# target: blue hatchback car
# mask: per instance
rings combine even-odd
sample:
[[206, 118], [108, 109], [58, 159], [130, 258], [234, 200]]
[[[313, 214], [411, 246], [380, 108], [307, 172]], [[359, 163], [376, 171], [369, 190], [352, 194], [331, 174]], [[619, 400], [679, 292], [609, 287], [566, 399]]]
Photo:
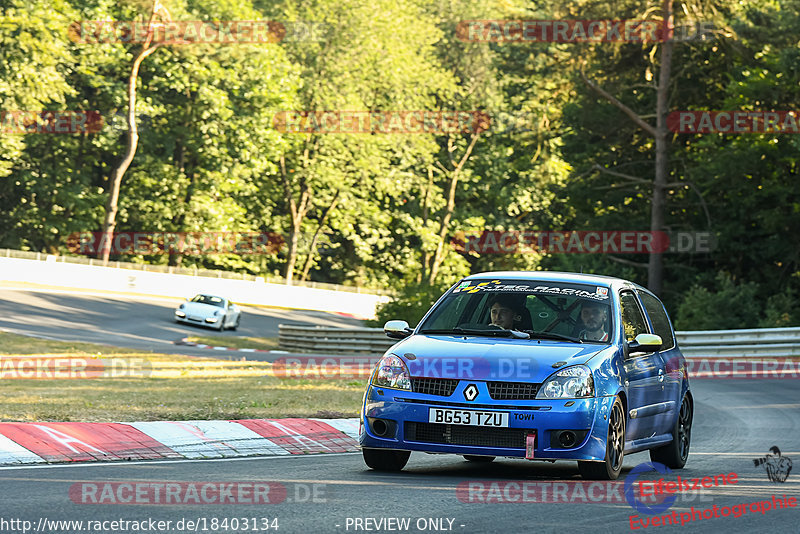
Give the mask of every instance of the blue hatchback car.
[[458, 454], [473, 462], [490, 462], [496, 457], [525, 458], [531, 460], [577, 460], [580, 474], [587, 479], [616, 479], [621, 471], [624, 454], [649, 450], [651, 459], [674, 469], [684, 467], [690, 447], [693, 403], [685, 367], [668, 315], [659, 299], [645, 288], [624, 280], [605, 276], [547, 272], [494, 272], [471, 275], [449, 288], [413, 330], [405, 321], [389, 321], [384, 328], [386, 335], [402, 340], [389, 349], [372, 372], [362, 406], [360, 439], [364, 460], [370, 468], [388, 471], [402, 470], [412, 451]]

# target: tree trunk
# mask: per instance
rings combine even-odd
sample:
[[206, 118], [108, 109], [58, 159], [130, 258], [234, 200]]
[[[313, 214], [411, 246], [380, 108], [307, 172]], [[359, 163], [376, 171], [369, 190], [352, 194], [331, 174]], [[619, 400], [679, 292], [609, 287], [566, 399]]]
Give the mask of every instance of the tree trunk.
[[[429, 166], [428, 169], [428, 181], [422, 204], [422, 229], [426, 227], [429, 214], [429, 209], [428, 205], [430, 193], [433, 186], [433, 168]], [[420, 285], [424, 279], [427, 283], [426, 271], [430, 260], [428, 251], [424, 249], [424, 242], [421, 261], [421, 269], [417, 272], [416, 283]]]
[[325, 210], [313, 235], [312, 239], [302, 272], [300, 280], [302, 282], [306, 281], [316, 249], [319, 235], [327, 220], [330, 214], [335, 208], [338, 202], [340, 191], [337, 190], [330, 204]]
[[[666, 191], [669, 160], [668, 162], [669, 133], [666, 122], [668, 111], [668, 103], [674, 42], [672, 33], [673, 25], [672, 0], [665, 0], [663, 6], [663, 17], [666, 36], [661, 48], [659, 80], [657, 90], [656, 130], [655, 143], [655, 176], [653, 184], [651, 207], [651, 232], [656, 232], [664, 230], [666, 203]], [[648, 288], [656, 294], [660, 294], [663, 281], [663, 256], [661, 252], [651, 252], [649, 256], [648, 271]]]
[[300, 224], [296, 224], [293, 222], [288, 244], [289, 244], [288, 256], [285, 274], [285, 281], [286, 285], [292, 285], [293, 279], [294, 269], [297, 257], [298, 242], [298, 238], [300, 230]]
[[303, 221], [307, 212], [310, 198], [310, 190], [305, 180], [301, 178], [301, 193], [299, 202], [296, 202], [293, 196], [292, 188], [285, 167], [285, 159], [282, 155], [280, 160], [281, 174], [284, 190], [284, 197], [290, 209], [291, 225], [287, 263], [285, 274], [285, 282], [288, 286], [292, 284], [295, 265], [297, 260], [298, 238], [300, 233]]
[[[113, 173], [111, 178], [109, 195], [105, 207], [106, 212], [103, 225], [103, 234], [101, 238], [101, 257], [103, 266], [107, 266], [109, 260], [118, 210], [118, 199], [122, 178], [132, 162], [138, 145], [138, 132], [135, 115], [136, 95], [136, 85], [140, 66], [143, 60], [157, 49], [161, 44], [151, 45], [154, 33], [150, 30], [139, 54], [134, 61], [128, 83], [128, 141], [125, 155], [120, 163]], [[168, 13], [158, 0], [154, 0], [153, 9], [148, 25], [149, 29], [159, 13], [166, 14], [168, 19]]]
[[[655, 127], [644, 120], [631, 109], [597, 85], [581, 71], [581, 76], [587, 85], [605, 99], [622, 111], [637, 125], [652, 136], [655, 142], [655, 161], [654, 180], [650, 183], [652, 187], [650, 232], [656, 232], [664, 229], [666, 205], [666, 189], [669, 185], [667, 180], [669, 165], [668, 153], [670, 133], [666, 124], [669, 100], [669, 90], [674, 46], [672, 0], [664, 0], [662, 6], [663, 25], [662, 30], [663, 41], [661, 45], [659, 79], [657, 87], [656, 120]], [[656, 294], [660, 293], [663, 283], [663, 252], [650, 252], [647, 265], [648, 271], [648, 288]], [[641, 180], [612, 172], [610, 173], [637, 181]]]
[[434, 284], [445, 255], [444, 248], [449, 228], [449, 224], [455, 207], [455, 194], [460, 174], [469, 158], [480, 135], [480, 132], [472, 135], [471, 141], [462, 157], [450, 173], [450, 181], [448, 189], [448, 197], [444, 215], [441, 221], [436, 250], [432, 259], [428, 281], [430, 285]]
[[[195, 182], [193, 173], [188, 176], [190, 181], [183, 199], [183, 209], [175, 222], [175, 231], [180, 232], [184, 230], [187, 210], [193, 194]], [[186, 151], [183, 143], [183, 139], [177, 139], [173, 157], [174, 164], [181, 174], [185, 174], [185, 155]], [[184, 255], [170, 249], [168, 252], [168, 266], [181, 266]]]

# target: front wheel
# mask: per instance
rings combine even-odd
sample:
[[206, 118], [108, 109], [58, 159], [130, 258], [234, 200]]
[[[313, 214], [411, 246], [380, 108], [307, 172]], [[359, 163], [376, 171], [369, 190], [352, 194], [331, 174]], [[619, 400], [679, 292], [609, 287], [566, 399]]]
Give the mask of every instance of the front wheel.
[[669, 443], [661, 447], [650, 450], [650, 457], [652, 461], [661, 463], [672, 469], [679, 469], [683, 468], [688, 458], [691, 436], [691, 430], [693, 418], [693, 409], [691, 401], [687, 394], [683, 398], [680, 409], [673, 432], [673, 440]]
[[605, 456], [604, 462], [578, 461], [579, 472], [584, 479], [597, 480], [616, 480], [621, 472], [624, 454], [625, 432], [625, 416], [621, 400], [617, 396], [610, 411]]
[[410, 456], [410, 451], [406, 451], [383, 449], [370, 449], [366, 448], [361, 450], [366, 465], [372, 469], [380, 471], [389, 471], [394, 472], [401, 471], [407, 463]]

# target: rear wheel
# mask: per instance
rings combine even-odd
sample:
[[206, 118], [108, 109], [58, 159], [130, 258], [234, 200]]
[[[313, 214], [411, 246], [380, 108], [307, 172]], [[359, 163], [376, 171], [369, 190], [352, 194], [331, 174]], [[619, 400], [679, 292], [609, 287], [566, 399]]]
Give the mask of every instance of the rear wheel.
[[603, 462], [578, 461], [578, 466], [581, 476], [586, 479], [609, 480], [616, 480], [620, 474], [623, 462], [625, 437], [625, 416], [621, 400], [617, 397], [612, 406], [609, 417], [608, 430], [605, 457]]
[[366, 448], [361, 450], [366, 465], [372, 469], [380, 471], [391, 471], [395, 472], [403, 469], [407, 463], [410, 456], [410, 451], [406, 451], [383, 449], [370, 449]]
[[470, 462], [483, 463], [487, 463], [492, 462], [495, 458], [494, 456], [490, 456], [468, 455], [463, 455], [464, 459]]
[[673, 440], [668, 444], [658, 448], [650, 450], [650, 457], [652, 461], [661, 463], [672, 469], [678, 469], [683, 468], [687, 460], [690, 446], [692, 421], [693, 421], [693, 409], [691, 401], [686, 394], [682, 401], [680, 409], [673, 432]]

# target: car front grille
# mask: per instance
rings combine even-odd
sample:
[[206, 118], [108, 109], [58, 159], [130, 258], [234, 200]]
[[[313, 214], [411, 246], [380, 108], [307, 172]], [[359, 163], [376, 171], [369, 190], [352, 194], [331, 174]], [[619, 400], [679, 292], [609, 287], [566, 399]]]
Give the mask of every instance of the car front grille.
[[414, 377], [411, 378], [413, 392], [430, 395], [445, 396], [449, 396], [453, 394], [460, 380], [454, 379], [430, 378]]
[[535, 431], [526, 429], [510, 428], [496, 428], [434, 423], [404, 422], [404, 439], [408, 441], [428, 443], [505, 448], [511, 448], [526, 449], [526, 436]]
[[534, 400], [541, 384], [535, 383], [503, 382], [487, 382], [488, 390], [491, 398], [495, 400]]

